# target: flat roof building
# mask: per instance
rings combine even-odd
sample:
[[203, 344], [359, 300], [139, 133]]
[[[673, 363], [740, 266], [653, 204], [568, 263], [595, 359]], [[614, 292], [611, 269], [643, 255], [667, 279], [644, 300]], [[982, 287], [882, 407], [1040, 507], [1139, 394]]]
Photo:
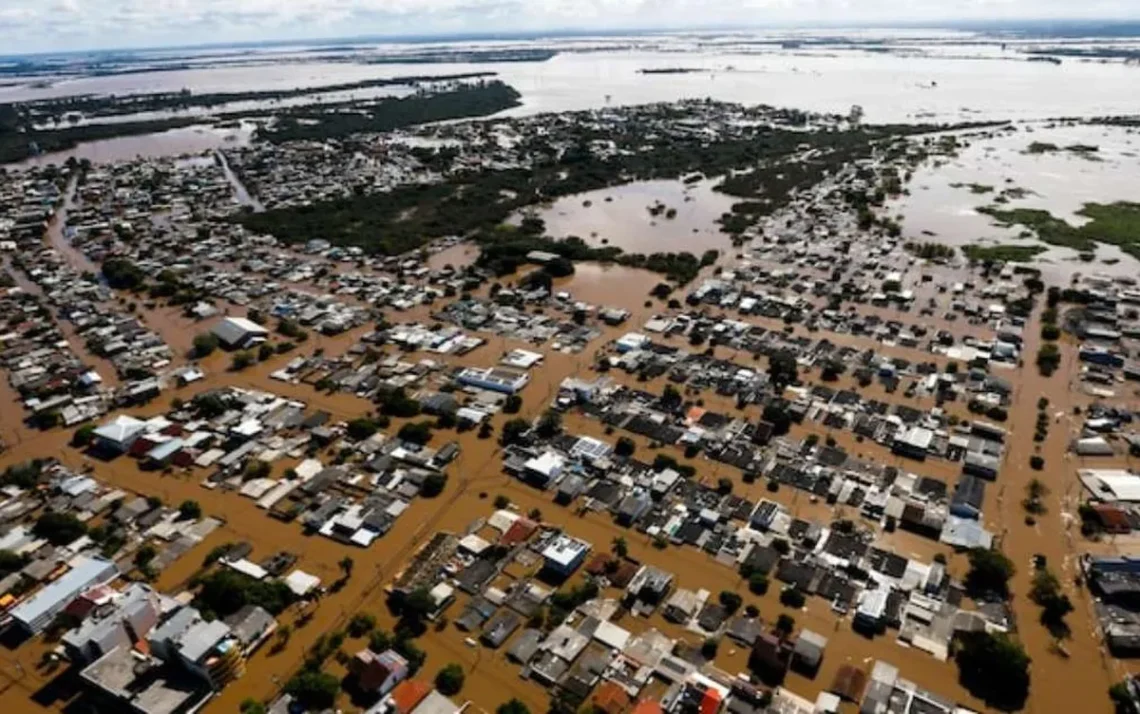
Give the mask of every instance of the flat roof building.
[[95, 585], [108, 582], [118, 575], [118, 570], [114, 563], [101, 557], [76, 556], [70, 563], [71, 569], [58, 579], [44, 587], [12, 610], [11, 615], [15, 623], [31, 635], [39, 634], [61, 612], [84, 591]]
[[495, 367], [483, 368], [470, 367], [462, 370], [456, 377], [460, 384], [467, 386], [472, 386], [491, 391], [507, 394], [515, 394], [522, 390], [529, 382], [529, 375], [525, 372], [511, 369]]

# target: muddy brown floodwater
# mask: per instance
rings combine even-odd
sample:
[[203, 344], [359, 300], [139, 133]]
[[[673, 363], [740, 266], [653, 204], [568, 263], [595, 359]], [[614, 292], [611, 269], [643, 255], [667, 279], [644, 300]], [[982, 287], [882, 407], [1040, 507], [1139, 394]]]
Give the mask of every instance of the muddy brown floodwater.
[[[230, 541], [250, 541], [254, 560], [284, 549], [300, 555], [299, 567], [331, 583], [338, 575], [336, 563], [347, 554], [356, 560], [355, 572], [344, 588], [323, 598], [309, 623], [301, 624], [292, 610], [279, 618], [296, 629], [286, 648], [276, 654], [264, 647], [250, 658], [245, 676], [222, 691], [206, 708], [207, 714], [233, 714], [245, 698], [270, 699], [301, 664], [305, 650], [318, 636], [343, 627], [355, 612], [371, 612], [387, 630], [395, 624], [385, 605], [383, 588], [423, 543], [438, 531], [462, 532], [492, 512], [495, 495], [507, 495], [522, 512], [540, 508], [544, 519], [590, 541], [600, 552], [619, 536], [627, 539], [631, 557], [676, 573], [679, 588], [739, 591], [769, 624], [786, 610], [778, 601], [778, 586], [762, 597], [751, 595], [737, 573], [694, 548], [654, 549], [646, 536], [619, 527], [603, 514], [580, 515], [504, 474], [496, 440], [480, 440], [475, 433], [436, 433], [434, 445], [457, 438], [462, 448], [443, 493], [437, 499], [417, 499], [387, 535], [366, 551], [302, 533], [299, 526], [271, 519], [250, 500], [235, 493], [202, 488], [203, 470], [173, 476], [141, 471], [127, 458], [108, 463], [89, 460], [67, 445], [68, 431], [27, 434], [0, 457], [0, 467], [36, 456], [55, 456], [77, 469], [88, 465], [99, 479], [130, 491], [161, 496], [169, 504], [191, 499], [201, 502], [205, 514], [223, 519], [226, 525], [165, 571], [157, 585], [176, 590], [194, 575], [211, 546]], [[1063, 456], [1065, 430], [1055, 427], [1043, 449], [1048, 467], [1041, 475], [1050, 484], [1049, 514], [1034, 527], [1024, 526], [1019, 504], [1025, 484], [1036, 474], [1028, 468], [1037, 395], [1048, 394], [1058, 411], [1069, 407], [1068, 377], [1076, 368], [1073, 345], [1066, 345], [1064, 367], [1053, 379], [1041, 379], [1031, 366], [1012, 373], [1019, 397], [1011, 415], [1012, 440], [1005, 467], [986, 507], [987, 525], [1002, 535], [1002, 544], [1019, 568], [1013, 587], [1021, 637], [1033, 658], [1030, 712], [1109, 711], [1106, 689], [1123, 668], [1108, 664], [1091, 629], [1087, 596], [1072, 586], [1074, 548], [1061, 499], [1072, 494], [1073, 470]], [[830, 640], [821, 671], [813, 681], [792, 673], [785, 684], [809, 699], [829, 684], [839, 667], [848, 663], [867, 669], [875, 658], [896, 664], [905, 678], [981, 712], [987, 708], [959, 686], [954, 666], [898, 646], [890, 635], [867, 640], [830, 612], [827, 602], [814, 598], [794, 616], [798, 625], [826, 635]], [[575, 276], [558, 281], [557, 288], [572, 291], [576, 299], [628, 308], [634, 314], [626, 325], [610, 328], [581, 355], [564, 355], [540, 348], [546, 359], [523, 394], [522, 416], [535, 417], [545, 409], [561, 380], [570, 375], [588, 376], [594, 350], [627, 331], [637, 329], [660, 305], [644, 307], [646, 295], [659, 276], [625, 268], [582, 265]], [[450, 625], [441, 631], [430, 631], [418, 642], [428, 655], [422, 677], [429, 679], [446, 663], [459, 662], [468, 674], [461, 698], [487, 711], [515, 696], [537, 711], [545, 711], [548, 695], [539, 685], [519, 679], [517, 666], [507, 662], [504, 651], [465, 646], [463, 634]], [[143, 415], [164, 412], [173, 396], [184, 397], [224, 384], [257, 388], [300, 399], [344, 419], [369, 412], [373, 405], [352, 395], [320, 395], [307, 386], [278, 383], [267, 376], [294, 356], [280, 355], [238, 374], [227, 372], [228, 355], [218, 353], [203, 362], [209, 376], [191, 389], [172, 392], [133, 413]], [[1036, 607], [1026, 599], [1033, 553], [1044, 553], [1055, 568], [1063, 568], [1068, 591], [1079, 607], [1070, 617], [1069, 659], [1050, 654], [1051, 637], [1037, 622]], [[0, 651], [0, 703], [17, 712], [32, 711], [28, 696], [46, 686], [53, 676], [35, 667], [44, 645], [32, 642], [16, 651]], [[773, 495], [761, 484], [744, 484], [737, 469], [698, 458], [693, 462], [702, 481], [731, 477], [736, 492], [754, 500], [771, 497], [806, 518], [829, 519], [842, 514], [788, 487]], [[936, 542], [898, 531], [878, 540], [899, 552], [928, 559], [943, 550]], [[294, 355], [322, 348], [329, 355], [341, 354], [370, 328], [363, 327], [331, 339], [317, 335]], [[701, 638], [655, 616], [646, 621], [627, 616], [620, 624], [636, 633], [653, 626], [670, 636], [698, 645]], [[460, 358], [423, 355], [453, 363], [491, 364], [501, 349], [524, 345], [493, 337], [485, 347]], [[730, 673], [746, 671], [747, 653], [725, 639], [716, 663]], [[896, 462], [886, 449], [832, 433], [850, 453]], [[933, 461], [899, 466], [954, 481], [955, 465]], [[604, 425], [572, 413], [564, 421], [570, 431], [604, 437]], [[708, 407], [734, 414], [735, 405], [711, 393], [702, 393]], [[1036, 351], [1037, 317], [1029, 327], [1025, 354]], [[950, 556], [950, 570], [959, 577], [966, 571], [963, 557]], [[426, 308], [395, 315], [397, 320], [426, 318]], [[824, 432], [817, 425], [798, 426], [792, 436]], [[350, 654], [366, 644], [363, 640], [348, 640], [343, 649]], [[3, 409], [6, 429], [16, 414], [9, 401]], [[634, 437], [640, 455], [652, 452], [646, 440]], [[466, 601], [461, 598], [447, 614], [454, 618]], [[752, 420], [760, 415], [753, 405], [742, 413]], [[67, 698], [46, 702], [48, 708], [61, 708]], [[338, 704], [348, 711], [356, 708], [343, 696]], [[867, 396], [896, 399], [871, 388]], [[330, 661], [328, 671], [341, 674], [344, 670]], [[496, 433], [508, 416], [495, 417]], [[914, 359], [918, 351], [895, 347]], [[273, 472], [281, 474], [286, 465], [277, 462]], [[718, 349], [718, 356], [731, 357], [731, 351]]]

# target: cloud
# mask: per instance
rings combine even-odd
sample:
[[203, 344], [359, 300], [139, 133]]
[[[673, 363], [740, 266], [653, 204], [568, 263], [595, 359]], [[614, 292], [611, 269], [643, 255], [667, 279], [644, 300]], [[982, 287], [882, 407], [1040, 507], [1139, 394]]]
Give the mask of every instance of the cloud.
[[582, 29], [742, 26], [800, 23], [805, 24], [1037, 18], [1125, 18], [1138, 15], [1135, 0], [1089, 0], [1078, 4], [1070, 0], [48, 0], [0, 0], [0, 53], [11, 52], [130, 47], [315, 37]]

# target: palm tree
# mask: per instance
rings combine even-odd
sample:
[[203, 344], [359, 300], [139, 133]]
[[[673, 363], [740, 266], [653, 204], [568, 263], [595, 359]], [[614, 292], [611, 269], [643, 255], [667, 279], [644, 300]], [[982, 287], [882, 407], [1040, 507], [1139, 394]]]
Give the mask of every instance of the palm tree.
[[620, 558], [625, 558], [628, 553], [628, 545], [624, 537], [619, 536], [614, 538], [611, 545], [612, 552]]

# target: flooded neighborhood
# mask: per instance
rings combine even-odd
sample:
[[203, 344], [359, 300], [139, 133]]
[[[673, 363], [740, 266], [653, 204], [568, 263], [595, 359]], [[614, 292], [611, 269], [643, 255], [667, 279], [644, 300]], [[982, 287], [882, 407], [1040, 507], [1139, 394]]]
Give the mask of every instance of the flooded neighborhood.
[[1140, 120], [1124, 97], [1137, 75], [1131, 40], [1032, 42], [971, 33], [661, 36], [191, 52], [5, 66], [0, 101], [0, 631], [0, 701], [18, 712], [451, 714], [459, 711], [753, 714], [1140, 711], [1140, 436], [1135, 425], [1140, 366], [1140, 205], [1135, 200]]

